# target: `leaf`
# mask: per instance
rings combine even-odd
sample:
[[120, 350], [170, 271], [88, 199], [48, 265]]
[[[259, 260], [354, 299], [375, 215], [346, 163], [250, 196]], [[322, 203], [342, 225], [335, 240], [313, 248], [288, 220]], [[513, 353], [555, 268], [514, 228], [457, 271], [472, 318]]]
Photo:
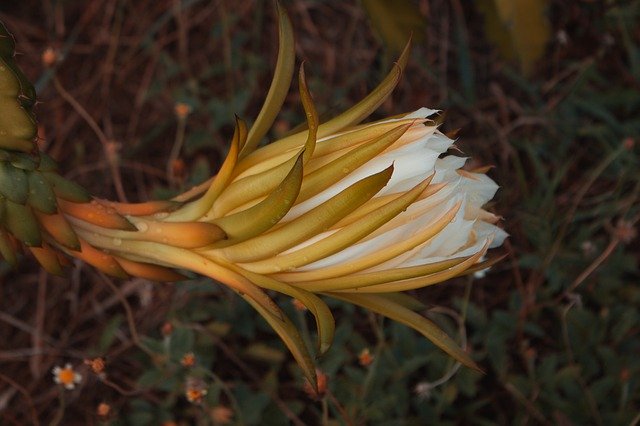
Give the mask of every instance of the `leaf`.
[[116, 339], [116, 335], [119, 329], [123, 322], [123, 317], [120, 315], [116, 315], [110, 319], [103, 329], [100, 337], [98, 342], [97, 349], [98, 353], [105, 353]]
[[485, 30], [488, 38], [495, 43], [505, 58], [518, 61], [522, 72], [526, 75], [530, 74], [536, 61], [540, 59], [544, 53], [551, 34], [550, 24], [545, 12], [549, 0], [480, 0], [477, 4], [485, 19]]
[[407, 42], [412, 35], [417, 42], [423, 41], [423, 37], [427, 22], [425, 17], [421, 13], [414, 1], [408, 0], [396, 0], [392, 1], [384, 0], [362, 0], [362, 4], [368, 15], [376, 31], [390, 49], [396, 53], [401, 52]]

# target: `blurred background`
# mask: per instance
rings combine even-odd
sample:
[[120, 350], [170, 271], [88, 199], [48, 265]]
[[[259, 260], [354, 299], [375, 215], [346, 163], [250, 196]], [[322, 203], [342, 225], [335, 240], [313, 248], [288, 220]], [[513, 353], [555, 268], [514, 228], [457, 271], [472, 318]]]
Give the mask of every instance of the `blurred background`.
[[[224, 289], [198, 277], [174, 286], [142, 280], [112, 281], [79, 262], [71, 265], [65, 278], [48, 276], [27, 256], [16, 270], [0, 263], [0, 425], [56, 424], [61, 425], [360, 425], [489, 424], [634, 425], [640, 423], [640, 251], [637, 234], [640, 211], [640, 1], [587, 0], [444, 0], [362, 1], [281, 0], [294, 25], [298, 64], [304, 59], [309, 84], [322, 117], [331, 117], [366, 95], [388, 71], [411, 31], [414, 40], [411, 58], [396, 92], [371, 118], [398, 114], [426, 106], [443, 110], [442, 130], [459, 138], [456, 145], [471, 167], [493, 165], [489, 175], [502, 186], [489, 209], [504, 217], [503, 226], [511, 236], [502, 249], [508, 256], [484, 275], [465, 277], [415, 292], [431, 308], [424, 313], [455, 337], [484, 369], [484, 374], [459, 367], [413, 331], [352, 307], [332, 302], [338, 330], [332, 350], [318, 362], [326, 382], [323, 395], [310, 395], [284, 346], [250, 307]], [[267, 92], [277, 53], [277, 19], [272, 1], [228, 0], [10, 0], [0, 3], [0, 18], [17, 39], [18, 62], [35, 84], [40, 102], [37, 109], [42, 147], [61, 163], [61, 170], [100, 197], [132, 201], [168, 197], [213, 175], [227, 150], [235, 115], [252, 122]], [[269, 138], [285, 135], [304, 119], [295, 84]], [[74, 391], [64, 391], [53, 383], [52, 367], [70, 362], [84, 378]], [[306, 338], [313, 342], [312, 319], [283, 297], [280, 304], [309, 332]], [[188, 387], [208, 390], [200, 403], [190, 403], [184, 396]]]

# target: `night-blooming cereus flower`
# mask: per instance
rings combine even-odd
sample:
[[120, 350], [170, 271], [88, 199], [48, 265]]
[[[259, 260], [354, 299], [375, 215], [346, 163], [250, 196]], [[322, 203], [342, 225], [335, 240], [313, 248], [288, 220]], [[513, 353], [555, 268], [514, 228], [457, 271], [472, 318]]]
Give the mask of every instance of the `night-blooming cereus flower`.
[[[506, 234], [495, 225], [498, 217], [482, 209], [498, 188], [483, 170], [464, 171], [465, 158], [445, 154], [454, 142], [439, 131], [433, 119], [437, 111], [425, 109], [365, 124], [359, 124], [391, 94], [407, 61], [408, 47], [383, 82], [357, 105], [320, 125], [301, 67], [298, 86], [309, 129], [263, 146], [257, 147], [273, 123], [287, 94], [294, 67], [293, 39], [289, 20], [280, 8], [280, 49], [274, 79], [263, 107], [250, 130], [238, 119], [227, 157], [216, 176], [170, 200], [130, 204], [91, 199], [81, 189], [58, 175], [50, 160], [24, 165], [14, 155], [0, 165], [0, 194], [8, 186], [1, 180], [19, 176], [25, 197], [8, 198], [0, 232], [0, 253], [6, 258], [14, 254], [16, 242], [23, 242], [48, 271], [61, 273], [61, 253], [81, 259], [108, 274], [124, 278], [132, 275], [154, 280], [178, 280], [183, 277], [173, 270], [184, 269], [205, 275], [229, 287], [251, 304], [279, 334], [317, 391], [316, 368], [298, 330], [266, 292], [275, 291], [295, 298], [298, 309], [305, 307], [316, 319], [319, 355], [329, 349], [334, 333], [334, 319], [322, 297], [347, 301], [411, 326], [464, 365], [475, 367], [473, 360], [433, 323], [418, 313], [424, 305], [403, 293], [490, 266], [496, 259], [482, 260], [489, 248], [500, 246]], [[26, 150], [22, 139], [14, 146]], [[40, 202], [37, 194], [44, 194], [47, 202]]]
[[56, 366], [52, 369], [53, 379], [55, 383], [64, 386], [65, 389], [69, 390], [73, 390], [77, 384], [81, 383], [82, 379], [82, 375], [75, 371], [70, 363], [66, 363], [64, 367]]

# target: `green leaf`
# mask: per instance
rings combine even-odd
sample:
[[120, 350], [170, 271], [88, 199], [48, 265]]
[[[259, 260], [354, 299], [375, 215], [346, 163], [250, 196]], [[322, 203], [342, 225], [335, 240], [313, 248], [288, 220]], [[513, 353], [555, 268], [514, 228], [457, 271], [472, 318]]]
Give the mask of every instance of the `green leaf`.
[[122, 315], [115, 315], [106, 325], [103, 330], [98, 343], [98, 349], [99, 353], [104, 353], [108, 350], [115, 339], [118, 330], [123, 321]]
[[195, 339], [194, 331], [181, 327], [176, 327], [170, 335], [169, 346], [169, 352], [172, 359], [179, 360], [188, 352], [192, 351]]
[[362, 0], [362, 4], [370, 18], [375, 29], [386, 45], [393, 51], [397, 53], [401, 52], [408, 41], [412, 36], [418, 42], [424, 41], [424, 34], [427, 23], [426, 19], [421, 13], [415, 2], [408, 0]]
[[551, 35], [551, 29], [549, 21], [546, 15], [548, 0], [480, 0], [477, 4], [485, 19], [485, 30], [489, 39], [495, 43], [503, 55], [508, 59], [517, 60], [523, 73], [529, 76], [535, 64], [543, 55]]

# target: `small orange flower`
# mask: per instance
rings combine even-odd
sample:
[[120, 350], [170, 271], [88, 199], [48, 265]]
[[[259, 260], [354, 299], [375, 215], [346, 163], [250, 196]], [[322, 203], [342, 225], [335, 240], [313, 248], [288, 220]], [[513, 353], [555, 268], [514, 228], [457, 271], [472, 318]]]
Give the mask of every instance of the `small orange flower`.
[[374, 357], [370, 352], [369, 348], [364, 348], [360, 353], [358, 356], [359, 364], [364, 367], [366, 367], [373, 363]]
[[189, 352], [185, 354], [184, 354], [180, 362], [185, 367], [193, 367], [197, 361], [193, 352]]
[[166, 337], [172, 334], [173, 330], [173, 325], [169, 322], [165, 322], [161, 327], [161, 331], [162, 335]]
[[307, 308], [300, 300], [296, 299], [292, 299], [292, 303], [294, 307], [297, 311], [306, 311], [307, 309]]
[[89, 366], [94, 373], [100, 376], [104, 374], [105, 368], [105, 362], [103, 358], [99, 357], [92, 359], [86, 359], [84, 360], [84, 364]]
[[174, 107], [174, 111], [176, 115], [179, 119], [184, 119], [190, 113], [192, 109], [191, 108], [188, 104], [180, 102], [177, 102]]
[[204, 397], [207, 393], [207, 389], [200, 389], [190, 388], [188, 389], [187, 389], [185, 394], [188, 401], [192, 403], [199, 404], [201, 403]]
[[229, 424], [232, 419], [234, 414], [233, 410], [227, 407], [220, 405], [217, 406], [210, 410], [211, 418], [215, 424]]
[[188, 401], [195, 404], [201, 404], [208, 392], [206, 388], [206, 385], [203, 380], [199, 378], [189, 377], [186, 381], [186, 388], [185, 395]]
[[42, 62], [45, 67], [51, 67], [58, 61], [59, 57], [58, 52], [57, 54], [56, 50], [51, 47], [47, 47], [43, 53], [41, 58]]
[[103, 417], [107, 417], [111, 412], [111, 407], [108, 403], [103, 402], [98, 405], [98, 406], [96, 411], [98, 416]]
[[303, 387], [303, 389], [308, 396], [314, 399], [318, 400], [323, 397], [327, 390], [328, 379], [327, 375], [320, 370], [316, 369], [317, 383], [317, 390], [312, 386], [308, 380], [305, 380]]
[[62, 385], [68, 390], [73, 390], [77, 384], [81, 383], [82, 379], [81, 375], [75, 371], [70, 363], [66, 363], [64, 367], [56, 366], [51, 370], [54, 376], [54, 382], [58, 384]]

